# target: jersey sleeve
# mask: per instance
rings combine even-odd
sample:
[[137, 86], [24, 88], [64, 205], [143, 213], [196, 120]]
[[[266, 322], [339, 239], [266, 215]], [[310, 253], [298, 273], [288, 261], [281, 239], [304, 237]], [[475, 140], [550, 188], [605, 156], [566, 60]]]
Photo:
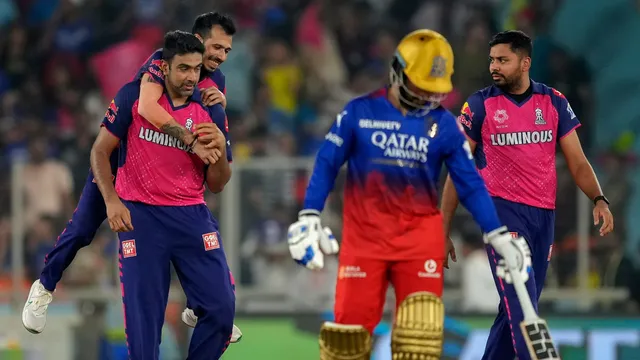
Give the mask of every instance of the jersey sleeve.
[[232, 152], [231, 145], [228, 128], [228, 122], [225, 110], [220, 104], [216, 104], [207, 108], [209, 114], [212, 120], [223, 133], [225, 137], [226, 141], [226, 146], [227, 160], [232, 163]]
[[553, 89], [552, 101], [554, 102], [554, 106], [558, 112], [558, 140], [564, 137], [580, 126], [581, 124], [579, 120], [573, 111], [568, 101], [564, 95], [557, 90]]
[[458, 124], [459, 128], [457, 130], [453, 125], [450, 129], [446, 129], [444, 135], [450, 137], [447, 142], [451, 146], [448, 150], [447, 154], [445, 158], [445, 162], [461, 203], [472, 215], [484, 233], [494, 230], [501, 226], [496, 210], [487, 190], [484, 181], [478, 172], [472, 155], [470, 146], [461, 129], [462, 125]]
[[458, 118], [458, 122], [463, 126], [464, 131], [470, 139], [477, 143], [481, 141], [481, 131], [486, 114], [484, 104], [484, 100], [480, 92], [477, 92], [469, 97], [462, 107], [461, 112]]
[[305, 194], [304, 209], [311, 209], [319, 211], [323, 210], [326, 199], [334, 187], [336, 177], [341, 167], [349, 158], [355, 137], [354, 116], [355, 116], [352, 104], [348, 104], [345, 108], [336, 118], [317, 154], [313, 171]]
[[226, 78], [224, 74], [220, 73], [219, 89], [226, 97]]
[[164, 74], [161, 67], [162, 67], [163, 55], [162, 48], [154, 52], [147, 60], [138, 71], [135, 80], [141, 80], [144, 74], [149, 74], [153, 80], [161, 84], [165, 83], [164, 82]]
[[119, 90], [115, 97], [111, 102], [102, 121], [101, 126], [106, 128], [110, 133], [122, 140], [126, 136], [133, 119], [133, 107], [138, 98], [139, 92], [139, 83], [137, 82], [127, 84]]

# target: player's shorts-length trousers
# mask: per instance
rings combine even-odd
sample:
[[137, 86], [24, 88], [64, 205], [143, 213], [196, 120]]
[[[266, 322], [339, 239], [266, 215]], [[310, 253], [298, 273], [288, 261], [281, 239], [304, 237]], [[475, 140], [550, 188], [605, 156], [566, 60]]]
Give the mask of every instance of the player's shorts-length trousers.
[[[512, 202], [499, 198], [493, 198], [500, 219], [513, 235], [525, 238], [531, 249], [533, 269], [526, 284], [530, 296], [536, 310], [538, 301], [543, 288], [553, 247], [555, 216], [555, 210], [537, 208]], [[494, 278], [501, 300], [498, 310], [498, 314], [491, 329], [484, 355], [482, 360], [507, 359], [512, 359], [517, 356], [519, 360], [526, 360], [530, 359], [526, 344], [519, 328], [519, 324], [524, 316], [513, 286], [506, 283], [496, 276], [496, 265], [501, 258], [491, 247], [487, 247], [488, 255]]]
[[60, 280], [65, 270], [71, 263], [80, 249], [90, 244], [95, 236], [96, 232], [107, 217], [106, 212], [106, 207], [102, 196], [94, 180], [93, 174], [91, 172], [87, 179], [77, 206], [71, 218], [62, 232], [58, 237], [54, 247], [45, 257], [45, 265], [40, 276], [40, 281], [47, 290], [51, 291], [55, 290], [57, 284]]
[[443, 290], [443, 258], [433, 259], [429, 258], [400, 261], [390, 261], [346, 255], [341, 253], [339, 259], [339, 267], [335, 298], [335, 322], [340, 324], [361, 325], [371, 333], [380, 321], [382, 316], [388, 285], [390, 284], [394, 287], [396, 298], [396, 307], [398, 307], [407, 296], [415, 292], [428, 291], [441, 298]]
[[192, 308], [199, 320], [191, 338], [188, 360], [212, 360], [219, 359], [229, 344], [235, 311], [235, 297], [231, 275], [226, 260], [216, 223], [205, 205], [185, 206], [152, 206], [134, 202], [124, 202], [130, 211], [134, 230], [126, 233], [120, 233], [120, 272], [125, 316], [125, 329], [130, 360], [157, 360], [159, 356], [159, 347], [170, 285], [170, 263], [174, 267]]

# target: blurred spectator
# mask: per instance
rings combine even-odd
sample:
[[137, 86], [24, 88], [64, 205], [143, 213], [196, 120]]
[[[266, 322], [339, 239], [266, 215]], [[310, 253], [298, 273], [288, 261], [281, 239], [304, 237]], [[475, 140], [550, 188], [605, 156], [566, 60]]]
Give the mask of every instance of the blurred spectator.
[[42, 216], [36, 220], [30, 228], [27, 234], [26, 256], [27, 256], [25, 263], [27, 267], [27, 271], [26, 272], [30, 278], [38, 278], [44, 265], [43, 258], [44, 260], [46, 254], [52, 249], [56, 240], [55, 228], [56, 222], [54, 218], [47, 216]]
[[29, 145], [29, 162], [25, 165], [24, 174], [24, 184], [26, 204], [25, 220], [28, 228], [34, 224], [40, 216], [49, 216], [55, 219], [59, 219], [70, 215], [74, 207], [73, 186], [73, 178], [69, 167], [64, 163], [49, 157], [49, 143], [47, 139], [39, 136], [31, 139]]
[[296, 264], [290, 260], [290, 256], [286, 238], [287, 229], [293, 218], [291, 209], [283, 204], [276, 204], [267, 217], [260, 220], [254, 225], [243, 242], [242, 251], [243, 256], [251, 266], [252, 278], [256, 287], [273, 291], [283, 290], [287, 288], [292, 276]]
[[[490, 39], [489, 27], [484, 19], [478, 18], [473, 18], [467, 24], [463, 42], [455, 52], [456, 56], [455, 66], [454, 81], [457, 89], [461, 94], [462, 98], [466, 99], [475, 92], [491, 84], [488, 65], [488, 43]], [[462, 102], [455, 106], [456, 111], [461, 108]]]
[[467, 239], [463, 244], [461, 251], [461, 266], [463, 267], [461, 280], [462, 296], [462, 311], [476, 313], [484, 313], [495, 314], [500, 300], [493, 277], [486, 250], [484, 244], [476, 238]]

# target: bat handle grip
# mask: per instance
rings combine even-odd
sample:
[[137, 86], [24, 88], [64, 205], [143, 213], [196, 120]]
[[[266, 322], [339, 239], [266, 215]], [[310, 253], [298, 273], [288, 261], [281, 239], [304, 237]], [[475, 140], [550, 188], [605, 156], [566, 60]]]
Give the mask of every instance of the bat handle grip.
[[519, 271], [511, 271], [511, 276], [514, 287], [524, 315], [524, 320], [531, 320], [538, 319], [539, 317], [533, 305], [525, 284]]

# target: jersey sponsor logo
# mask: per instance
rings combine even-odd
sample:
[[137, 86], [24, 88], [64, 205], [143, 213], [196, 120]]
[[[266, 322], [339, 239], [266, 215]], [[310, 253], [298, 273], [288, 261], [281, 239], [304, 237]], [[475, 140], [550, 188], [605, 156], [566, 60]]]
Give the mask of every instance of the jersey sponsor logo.
[[119, 107], [115, 104], [115, 100], [112, 100], [110, 103], [108, 108], [105, 114], [105, 118], [111, 123], [115, 123], [114, 122], [119, 110]]
[[203, 242], [205, 250], [206, 251], [208, 251], [220, 248], [220, 244], [217, 233], [215, 232], [211, 232], [213, 233], [207, 233], [202, 235]]
[[121, 242], [122, 255], [124, 259], [125, 258], [133, 257], [137, 256], [136, 244], [134, 239], [130, 239], [132, 240], [126, 240]]
[[468, 102], [465, 102], [462, 107], [461, 111], [461, 115], [465, 115], [471, 119], [473, 119], [474, 114], [471, 110]]
[[494, 114], [494, 121], [498, 122], [500, 124], [504, 123], [509, 118], [507, 113], [506, 110], [500, 109], [498, 110], [496, 110]]
[[424, 163], [427, 161], [427, 156], [429, 140], [425, 137], [417, 137], [413, 135], [392, 132], [388, 133], [381, 131], [374, 131], [371, 136], [371, 143], [385, 152], [383, 156], [397, 159], [417, 161]]
[[160, 132], [152, 129], [141, 127], [139, 133], [139, 137], [140, 139], [160, 145], [175, 148], [186, 151], [188, 147], [182, 141], [175, 138], [165, 133]]
[[522, 145], [544, 143], [548, 143], [553, 142], [553, 130], [546, 130], [542, 131], [531, 131], [519, 132], [496, 134], [491, 134], [490, 137], [492, 146], [503, 146]]
[[353, 278], [364, 278], [368, 277], [366, 272], [361, 270], [362, 269], [358, 266], [340, 266], [338, 273], [338, 278], [340, 279]]
[[338, 135], [334, 133], [328, 133], [325, 137], [326, 140], [331, 142], [335, 144], [336, 146], [341, 147], [343, 143], [343, 139]]
[[567, 105], [567, 111], [569, 115], [570, 119], [575, 119], [576, 117], [576, 116], [570, 104], [568, 102]]
[[359, 119], [359, 127], [362, 128], [370, 129], [397, 130], [401, 129], [401, 123], [396, 121], [377, 120], [365, 119]]
[[432, 259], [430, 259], [424, 262], [424, 271], [419, 271], [418, 273], [418, 277], [425, 278], [440, 278], [442, 275], [438, 268], [438, 265], [436, 261]]
[[[472, 128], [472, 123], [470, 120], [469, 121], [465, 115], [461, 115], [457, 117], [459, 125], [464, 125], [464, 126], [471, 130]], [[462, 127], [461, 130], [463, 130]]]

